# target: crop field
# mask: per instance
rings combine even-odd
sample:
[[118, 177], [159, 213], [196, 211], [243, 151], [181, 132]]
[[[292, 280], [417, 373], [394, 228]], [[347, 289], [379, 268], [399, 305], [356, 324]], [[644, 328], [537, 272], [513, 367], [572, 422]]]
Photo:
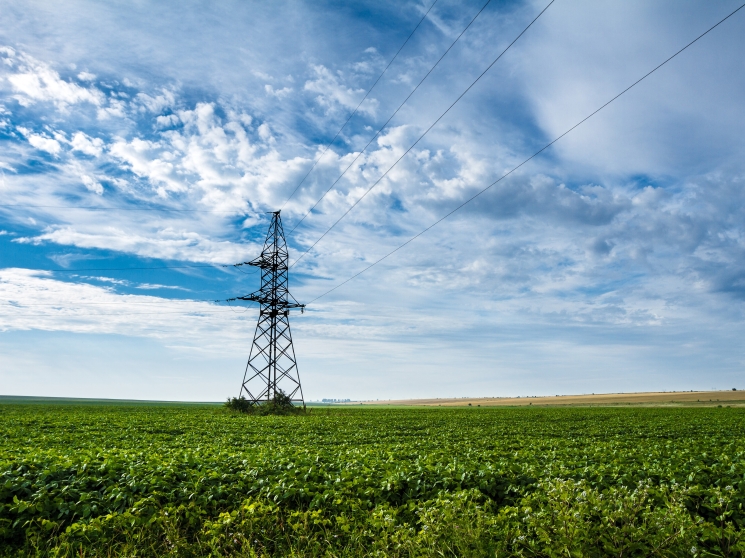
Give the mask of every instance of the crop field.
[[616, 405], [679, 406], [717, 406], [721, 404], [740, 407], [745, 406], [745, 392], [734, 389], [724, 391], [648, 392], [572, 395], [507, 397], [497, 398], [490, 397], [474, 398], [454, 398], [395, 400], [383, 402], [365, 402], [365, 404], [385, 404], [399, 406], [556, 406], [609, 406]]
[[745, 555], [745, 411], [739, 408], [381, 408], [315, 408], [306, 416], [246, 416], [207, 406], [168, 406], [0, 404], [0, 556], [730, 556]]

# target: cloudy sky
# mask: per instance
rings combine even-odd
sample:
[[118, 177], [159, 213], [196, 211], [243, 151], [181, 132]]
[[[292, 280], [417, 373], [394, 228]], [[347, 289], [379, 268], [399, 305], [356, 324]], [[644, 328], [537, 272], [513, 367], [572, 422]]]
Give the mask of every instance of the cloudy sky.
[[257, 317], [257, 310], [211, 302], [256, 290], [258, 275], [230, 265], [258, 255], [271, 212], [280, 208], [293, 261], [310, 248], [291, 270], [291, 291], [309, 309], [291, 318], [306, 399], [541, 395], [623, 391], [745, 388], [745, 157], [745, 8], [545, 151], [399, 251], [329, 294], [317, 298], [407, 241], [544, 147], [738, 7], [740, 2], [557, 0], [421, 140], [416, 141], [549, 3], [524, 1], [438, 0], [328, 150], [324, 150], [431, 6], [432, 1], [278, 2], [0, 2], [0, 394], [203, 400], [237, 396]]

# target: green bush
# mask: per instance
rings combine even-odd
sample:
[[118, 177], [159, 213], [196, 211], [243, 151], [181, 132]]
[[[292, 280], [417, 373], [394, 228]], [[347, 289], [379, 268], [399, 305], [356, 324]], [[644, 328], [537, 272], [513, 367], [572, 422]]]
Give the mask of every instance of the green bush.
[[229, 410], [246, 414], [261, 416], [272, 415], [282, 415], [305, 414], [305, 407], [300, 407], [293, 405], [290, 397], [281, 390], [278, 390], [275, 394], [272, 400], [258, 404], [250, 401], [241, 396], [237, 398], [228, 399], [224, 405]]

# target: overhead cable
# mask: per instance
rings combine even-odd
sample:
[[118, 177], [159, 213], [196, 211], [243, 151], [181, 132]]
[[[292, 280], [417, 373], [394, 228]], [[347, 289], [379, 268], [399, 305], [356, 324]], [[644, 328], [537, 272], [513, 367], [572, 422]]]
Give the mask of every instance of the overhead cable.
[[395, 54], [388, 64], [372, 85], [368, 90], [362, 99], [332, 139], [325, 147], [322, 152], [315, 160], [306, 174], [301, 180], [284, 203], [280, 208], [281, 211], [292, 198], [314, 169], [319, 162], [353, 117], [358, 111], [363, 102], [367, 99], [369, 95], [409, 41], [414, 34], [424, 21], [438, 0], [435, 0]]
[[[173, 303], [202, 303], [206, 302], [210, 303], [219, 301], [212, 299], [163, 299], [160, 301], [131, 301], [127, 300], [98, 302], [87, 302], [71, 301], [67, 302], [63, 301], [63, 304], [68, 304], [72, 306], [83, 305], [131, 305], [135, 304], [158, 305], [167, 305]], [[45, 306], [55, 308], [59, 308], [63, 305], [57, 302], [37, 303], [21, 303], [15, 304], [10, 301], [2, 303], [13, 308], [23, 308], [31, 306]], [[122, 296], [143, 296], [141, 295], [119, 295]]]
[[556, 0], [551, 0], [546, 6], [521, 32], [453, 102], [419, 137], [361, 196], [308, 248], [290, 265], [290, 268], [295, 265], [311, 250], [342, 220], [366, 197], [368, 193], [378, 185], [388, 174], [426, 135], [468, 92], [496, 63], [520, 38]]
[[376, 139], [405, 104], [434, 70], [489, 4], [492, 0], [487, 0], [486, 2], [452, 43], [414, 88], [387, 120], [377, 131], [365, 146], [356, 156], [340, 175], [329, 187], [315, 203], [294, 226], [289, 233], [290, 235], [318, 205], [353, 165], [372, 143]]
[[[81, 305], [131, 305], [135, 304], [160, 305], [167, 305], [173, 303], [216, 303], [227, 302], [230, 307], [230, 302], [237, 300], [235, 297], [228, 299], [163, 299], [160, 301], [131, 301], [125, 300], [117, 301], [95, 302], [66, 302], [71, 306], [63, 306], [58, 303], [20, 303], [17, 305], [10, 301], [3, 302], [0, 307], [5, 306], [11, 308], [22, 309], [32, 306], [44, 306], [56, 309], [73, 307]], [[199, 312], [202, 310], [194, 310], [186, 311], [182, 312]], [[128, 295], [131, 296], [139, 296], [137, 295]], [[239, 307], [247, 307], [242, 305]]]
[[72, 206], [68, 205], [64, 206], [52, 205], [22, 204], [0, 204], [0, 208], [4, 208], [59, 209], [75, 209], [99, 211], [146, 211], [165, 212], [188, 213], [223, 213], [228, 214], [237, 213], [235, 214], [246, 213], [243, 209], [220, 210], [208, 209], [185, 209], [157, 207], [121, 207], [99, 206]]
[[713, 30], [744, 8], [744, 3], [658, 65], [598, 108], [516, 166], [463, 202], [439, 219], [412, 237], [408, 240], [349, 278], [310, 301], [306, 306], [311, 304], [334, 291], [380, 263], [412, 242], [467, 205], [550, 147], [637, 85], [676, 57]]
[[105, 316], [120, 316], [124, 317], [136, 315], [151, 315], [174, 314], [179, 314], [183, 315], [190, 314], [194, 317], [203, 317], [202, 314], [208, 314], [231, 313], [232, 309], [224, 310], [195, 310], [187, 311], [165, 312], [154, 312], [134, 313], [130, 312], [122, 313], [97, 313], [81, 314], [77, 313], [63, 314], [42, 313], [30, 314], [0, 314], [0, 319], [5, 318], [30, 317], [56, 317], [58, 316], [66, 318], [86, 317]]
[[[107, 268], [88, 268], [66, 269], [53, 269], [27, 268], [32, 271], [40, 271], [62, 273], [75, 273], [83, 271], [104, 271], [123, 271], [146, 270], [165, 270], [174, 269], [197, 268], [201, 268], [206, 269], [211, 268], [215, 269], [235, 267], [243, 264], [216, 264], [212, 265], [193, 265], [171, 266], [141, 267]], [[242, 272], [245, 273], [253, 273], [257, 272], [254, 270], [250, 272]]]

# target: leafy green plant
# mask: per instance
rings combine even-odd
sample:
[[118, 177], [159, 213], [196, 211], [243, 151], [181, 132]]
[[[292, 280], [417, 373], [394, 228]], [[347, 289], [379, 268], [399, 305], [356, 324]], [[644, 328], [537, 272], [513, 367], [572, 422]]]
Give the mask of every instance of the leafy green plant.
[[225, 412], [217, 406], [4, 405], [0, 414], [0, 556], [695, 556], [743, 556], [745, 513], [745, 413], [740, 409], [686, 409], [436, 408], [424, 409], [336, 408], [306, 415], [266, 416], [259, 420], [240, 412]]

